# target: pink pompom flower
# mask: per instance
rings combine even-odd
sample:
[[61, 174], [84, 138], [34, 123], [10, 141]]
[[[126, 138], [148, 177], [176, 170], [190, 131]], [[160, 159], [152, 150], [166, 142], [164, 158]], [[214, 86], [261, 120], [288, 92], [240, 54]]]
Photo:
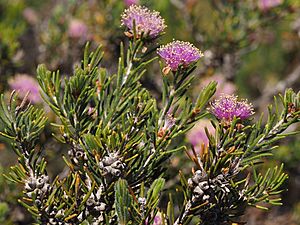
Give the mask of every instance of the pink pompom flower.
[[240, 118], [242, 120], [248, 119], [250, 116], [254, 114], [253, 107], [251, 103], [248, 103], [248, 101], [243, 99], [239, 101], [237, 96], [231, 95], [221, 95], [220, 98], [211, 103], [211, 107], [210, 111], [220, 120], [224, 120], [229, 122], [233, 120], [234, 117]]
[[189, 42], [179, 41], [178, 40], [170, 43], [166, 45], [160, 47], [157, 51], [158, 55], [165, 60], [168, 67], [173, 71], [175, 71], [182, 65], [185, 67], [198, 60], [203, 56], [202, 52]]
[[160, 16], [160, 13], [156, 11], [152, 11], [145, 7], [136, 5], [132, 5], [127, 9], [125, 10], [121, 17], [121, 25], [127, 27], [130, 34], [133, 34], [134, 24], [135, 22], [136, 31], [138, 36], [141, 36], [143, 32], [144, 35], [148, 34], [151, 39], [155, 38], [159, 36], [163, 31], [166, 27], [164, 19]]

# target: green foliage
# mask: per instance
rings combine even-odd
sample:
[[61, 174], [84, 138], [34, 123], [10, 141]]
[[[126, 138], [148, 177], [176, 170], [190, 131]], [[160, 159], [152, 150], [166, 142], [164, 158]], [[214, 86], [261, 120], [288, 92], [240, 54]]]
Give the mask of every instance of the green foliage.
[[0, 119], [3, 125], [5, 131], [0, 134], [12, 141], [12, 144], [18, 156], [22, 156], [22, 154], [29, 154], [30, 152], [35, 146], [38, 140], [39, 136], [43, 129], [45, 125], [46, 121], [42, 110], [36, 109], [31, 105], [26, 102], [28, 98], [24, 98], [20, 105], [17, 105], [17, 96], [15, 92], [13, 92], [10, 98], [8, 107], [6, 106], [4, 101], [4, 97], [5, 96], [1, 95], [1, 100], [0, 112], [1, 116]]
[[128, 190], [128, 185], [126, 181], [127, 180], [118, 180], [115, 185], [115, 200], [116, 214], [117, 212], [119, 222], [121, 225], [130, 224], [130, 210], [129, 212], [132, 202], [132, 198]]
[[25, 29], [26, 25], [22, 17], [22, 13], [21, 13], [24, 8], [24, 2], [21, 0], [1, 0], [0, 3], [0, 63], [1, 67], [1, 71], [5, 72], [4, 68], [11, 65], [14, 57], [20, 45], [19, 40], [20, 37], [23, 33]]
[[147, 193], [146, 197], [143, 196], [145, 191], [143, 183], [138, 197], [136, 196], [130, 188], [125, 180], [118, 180], [115, 185], [115, 203], [116, 211], [118, 218], [119, 224], [143, 224], [147, 221], [150, 221], [152, 223], [157, 212], [157, 206], [159, 202], [160, 194], [162, 192], [165, 182], [164, 178], [157, 178], [150, 187]]
[[[192, 127], [195, 122], [207, 114], [203, 109], [215, 91], [217, 83], [212, 83], [200, 92], [200, 96], [194, 105], [185, 94], [192, 82], [195, 65], [187, 69], [183, 68], [172, 76], [164, 77], [166, 94], [164, 98], [164, 105], [162, 109], [158, 108], [155, 100], [139, 81], [145, 71], [145, 67], [157, 58], [149, 58], [149, 54], [155, 50], [156, 45], [145, 50], [143, 38], [133, 38], [129, 43], [129, 48], [126, 52], [121, 44], [121, 53], [117, 74], [110, 75], [104, 68], [99, 67], [102, 57], [100, 46], [95, 52], [89, 53], [89, 45], [87, 45], [81, 67], [76, 68], [73, 75], [62, 79], [58, 72], [49, 72], [43, 64], [37, 70], [39, 83], [43, 92], [43, 98], [60, 120], [61, 124], [53, 124], [62, 133], [55, 138], [71, 146], [67, 157], [63, 158], [71, 170], [64, 180], [54, 179], [51, 186], [45, 168], [46, 162], [35, 149], [39, 135], [45, 125], [46, 120], [42, 112], [27, 104], [25, 98], [18, 107], [16, 103], [16, 96], [12, 95], [8, 108], [2, 98], [1, 119], [5, 125], [3, 135], [13, 141], [14, 148], [19, 158], [20, 164], [13, 167], [8, 179], [25, 184], [26, 191], [24, 200], [20, 201], [36, 218], [38, 222], [49, 221], [60, 221], [77, 223], [85, 221], [98, 222], [109, 221], [113, 224], [117, 221], [111, 218], [116, 210], [121, 223], [126, 224], [129, 220], [135, 223], [133, 218], [140, 223], [147, 220], [152, 221], [156, 213], [159, 200], [159, 193], [163, 187], [164, 183], [163, 179], [154, 180], [163, 174], [167, 167], [166, 163], [173, 153], [184, 148], [179, 146], [174, 148], [171, 144], [175, 137], [183, 134]], [[134, 195], [150, 185], [146, 199], [146, 204], [143, 209], [135, 202], [133, 206], [136, 210], [129, 215], [127, 203], [131, 205], [130, 195]], [[116, 209], [110, 204], [115, 201]], [[124, 181], [117, 181], [120, 177]], [[97, 209], [91, 210], [92, 206]], [[185, 106], [191, 103], [190, 107]]]
[[7, 203], [0, 202], [0, 222], [4, 222], [5, 220], [5, 218], [9, 210], [9, 208], [7, 204]]
[[[49, 178], [46, 169], [46, 161], [42, 155], [42, 149], [38, 141], [47, 121], [42, 110], [37, 109], [28, 103], [26, 97], [18, 103], [16, 94], [12, 93], [7, 105], [2, 94], [0, 109], [0, 120], [3, 124], [1, 135], [9, 139], [18, 157], [18, 164], [12, 167], [7, 179], [24, 185], [24, 197], [18, 200], [33, 216], [38, 224], [152, 224], [160, 212], [162, 224], [189, 224], [196, 220], [198, 224], [222, 224], [236, 221], [244, 212], [246, 207], [250, 205], [261, 208], [260, 203], [279, 205], [281, 200], [278, 196], [282, 191], [281, 186], [287, 178], [282, 166], [269, 169], [264, 175], [258, 172], [258, 165], [271, 156], [277, 142], [289, 135], [298, 133], [284, 133], [290, 125], [299, 122], [300, 94], [288, 89], [283, 96], [274, 99], [274, 105], [268, 107], [267, 123], [263, 124], [262, 116], [258, 121], [243, 121], [238, 117], [229, 122], [212, 118], [206, 107], [216, 90], [217, 82], [211, 82], [199, 92], [196, 101], [187, 95], [194, 79], [195, 64], [180, 67], [175, 71], [167, 72], [162, 67], [162, 102], [156, 100], [140, 81], [147, 70], [147, 66], [158, 58], [152, 55], [158, 45], [155, 40], [149, 41], [142, 35], [137, 37], [135, 30], [127, 43], [120, 43], [120, 55], [116, 73], [112, 74], [102, 66], [103, 54], [100, 47], [93, 51], [86, 45], [81, 65], [76, 67], [73, 74], [61, 76], [59, 71], [49, 71], [43, 64], [37, 68], [37, 76], [43, 98], [59, 119], [51, 125], [57, 130], [54, 135], [56, 139], [68, 147], [68, 156], [62, 156], [69, 170], [63, 177]], [[212, 135], [206, 130], [209, 141], [207, 146], [203, 145], [200, 154], [188, 154], [196, 166], [189, 180], [180, 172], [181, 185], [177, 192], [183, 195], [183, 201], [179, 205], [179, 214], [171, 194], [166, 210], [158, 204], [165, 187], [164, 173], [169, 167], [169, 161], [173, 154], [189, 148], [178, 141], [199, 120], [209, 116], [216, 132]], [[244, 36], [236, 33], [237, 45]]]
[[[188, 220], [192, 215], [199, 214], [203, 224], [213, 213], [218, 214], [213, 222], [218, 224], [227, 221], [233, 221], [238, 218], [248, 204], [257, 208], [268, 209], [264, 206], [259, 205], [263, 202], [273, 205], [281, 205], [281, 198], [277, 196], [282, 192], [281, 186], [288, 177], [283, 171], [283, 165], [270, 169], [263, 175], [257, 172], [257, 165], [261, 164], [267, 158], [273, 156], [272, 151], [276, 148], [275, 143], [289, 135], [294, 135], [299, 132], [294, 132], [288, 133], [284, 132], [289, 125], [299, 122], [299, 105], [300, 93], [295, 93], [289, 88], [283, 96], [279, 95], [281, 106], [279, 104], [277, 98], [274, 98], [274, 111], [272, 105], [269, 105], [268, 119], [266, 124], [262, 124], [263, 114], [256, 123], [242, 125], [239, 119], [235, 118], [229, 125], [223, 122], [212, 122], [216, 130], [215, 134], [211, 134], [207, 132], [209, 139], [209, 145], [202, 148], [200, 156], [194, 152], [190, 157], [195, 163], [197, 170], [191, 179], [187, 180], [181, 174], [181, 182], [184, 188], [184, 192], [186, 207], [182, 209], [182, 213], [177, 222]], [[211, 218], [208, 224], [212, 222]], [[192, 191], [190, 193], [189, 186]], [[253, 171], [249, 170], [250, 167]]]

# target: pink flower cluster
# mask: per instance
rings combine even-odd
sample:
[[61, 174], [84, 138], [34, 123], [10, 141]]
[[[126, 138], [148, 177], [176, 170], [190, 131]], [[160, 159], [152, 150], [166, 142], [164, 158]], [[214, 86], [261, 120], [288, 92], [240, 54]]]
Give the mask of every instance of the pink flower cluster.
[[121, 21], [122, 25], [127, 27], [130, 33], [133, 33], [134, 26], [134, 22], [135, 24], [136, 31], [139, 36], [142, 34], [149, 35], [150, 38], [155, 38], [159, 36], [163, 31], [166, 27], [164, 19], [160, 16], [160, 13], [156, 11], [152, 11], [145, 7], [136, 5], [132, 5], [127, 9], [125, 10], [121, 17]]
[[170, 43], [164, 46], [162, 46], [158, 49], [157, 53], [165, 60], [168, 66], [172, 71], [176, 71], [181, 65], [185, 66], [185, 67], [198, 60], [203, 56], [202, 52], [191, 44], [192, 43], [180, 41], [177, 40]]
[[250, 117], [254, 113], [252, 104], [248, 103], [247, 100], [238, 100], [237, 96], [231, 95], [221, 95], [220, 98], [211, 103], [211, 111], [219, 120], [232, 121], [234, 117], [241, 118], [239, 119], [244, 120]]

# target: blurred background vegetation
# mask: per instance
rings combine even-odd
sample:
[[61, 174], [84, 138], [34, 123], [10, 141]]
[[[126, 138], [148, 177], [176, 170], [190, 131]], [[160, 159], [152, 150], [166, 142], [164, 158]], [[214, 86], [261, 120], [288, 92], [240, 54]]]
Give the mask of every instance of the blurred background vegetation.
[[[70, 75], [75, 65], [79, 65], [85, 43], [90, 40], [92, 46], [103, 45], [105, 53], [103, 66], [107, 67], [111, 72], [115, 72], [119, 53], [120, 41], [126, 41], [120, 22], [120, 15], [126, 7], [133, 3], [144, 5], [150, 8], [160, 11], [168, 26], [166, 33], [158, 42], [164, 44], [175, 39], [189, 41], [203, 51], [205, 56], [200, 62], [196, 73], [198, 77], [190, 91], [191, 96], [195, 95], [203, 85], [212, 80], [217, 80], [219, 84], [217, 93], [237, 94], [253, 102], [257, 116], [267, 110], [266, 106], [278, 92], [283, 92], [286, 87], [291, 87], [298, 92], [300, 85], [300, 0], [292, 0], [170, 0], [50, 0], [46, 1], [32, 0], [0, 0], [0, 91], [8, 96], [12, 89], [17, 89], [21, 97], [30, 89], [30, 100], [38, 107], [44, 107], [51, 121], [56, 121], [55, 117], [43, 103], [37, 91], [36, 68], [38, 64], [43, 63], [51, 70], [59, 69], [64, 76]], [[273, 209], [266, 213], [251, 208], [244, 217], [248, 224], [279, 224], [283, 225], [300, 224], [300, 140], [298, 135], [279, 143], [279, 147], [272, 161], [266, 161], [266, 165], [285, 163], [285, 168], [290, 177], [285, 189], [289, 190], [283, 194], [284, 205]], [[0, 140], [0, 224], [30, 224], [32, 221], [29, 214], [16, 202], [22, 188], [10, 183], [2, 176], [16, 159], [5, 140]], [[49, 126], [42, 135], [40, 145], [45, 151], [52, 175], [63, 173], [65, 168], [60, 156], [69, 150], [54, 140], [51, 134], [56, 131]], [[186, 156], [181, 153], [172, 159], [168, 176], [174, 177], [167, 185], [175, 190], [178, 179], [178, 169], [190, 174], [191, 164]], [[154, 63], [149, 69], [142, 82], [160, 101], [161, 87], [160, 68], [158, 63]], [[196, 148], [208, 142], [204, 134], [204, 127], [212, 129], [207, 121], [203, 119], [185, 138], [178, 140]]]

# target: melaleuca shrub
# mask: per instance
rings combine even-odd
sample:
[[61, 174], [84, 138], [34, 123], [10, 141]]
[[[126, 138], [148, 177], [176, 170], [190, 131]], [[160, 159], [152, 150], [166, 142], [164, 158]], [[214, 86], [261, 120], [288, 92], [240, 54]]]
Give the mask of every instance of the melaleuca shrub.
[[[58, 71], [50, 72], [43, 64], [36, 69], [43, 99], [61, 121], [53, 126], [60, 132], [55, 138], [68, 146], [68, 155], [63, 157], [69, 172], [63, 177], [50, 177], [47, 172], [46, 163], [42, 149], [37, 147], [40, 135], [48, 121], [42, 110], [34, 108], [27, 100], [27, 95], [19, 105], [15, 91], [7, 102], [1, 97], [0, 116], [3, 127], [1, 134], [11, 141], [12, 146], [18, 157], [18, 163], [12, 167], [7, 179], [24, 185], [24, 195], [19, 201], [32, 215], [37, 224], [212, 224], [229, 224], [238, 220], [248, 206], [264, 207], [261, 203], [276, 205], [280, 204], [281, 185], [287, 178], [282, 166], [271, 168], [264, 174], [258, 172], [257, 166], [262, 160], [271, 156], [277, 141], [293, 133], [284, 132], [290, 125], [299, 122], [299, 94], [289, 89], [268, 107], [269, 113], [265, 125], [261, 116], [257, 121], [253, 119], [254, 109], [250, 103], [233, 95], [223, 95], [218, 99], [211, 101], [217, 86], [217, 82], [211, 82], [200, 91], [196, 100], [191, 99], [187, 94], [193, 80], [197, 62], [204, 54], [193, 45], [183, 41], [175, 41], [159, 47], [159, 36], [163, 34], [166, 24], [158, 13], [141, 6], [131, 5], [122, 16], [122, 21], [128, 41], [125, 45], [121, 43], [120, 56], [116, 74], [110, 74], [101, 64], [103, 54], [100, 47], [90, 53], [88, 43], [85, 49], [81, 65], [76, 67], [72, 75], [63, 78]], [[165, 187], [165, 173], [169, 166], [169, 160], [175, 152], [182, 152], [190, 148], [175, 141], [192, 128], [194, 124], [204, 118], [209, 119], [215, 130], [213, 134], [206, 130], [208, 144], [202, 146], [199, 153], [186, 151], [194, 165], [189, 179], [179, 172], [181, 184], [177, 194], [182, 196], [180, 203], [174, 204], [174, 196], [170, 195], [166, 208], [159, 206], [161, 194], [168, 191]], [[156, 100], [140, 81], [150, 63], [156, 63], [155, 51], [162, 58], [161, 67], [162, 91], [161, 101]]]

